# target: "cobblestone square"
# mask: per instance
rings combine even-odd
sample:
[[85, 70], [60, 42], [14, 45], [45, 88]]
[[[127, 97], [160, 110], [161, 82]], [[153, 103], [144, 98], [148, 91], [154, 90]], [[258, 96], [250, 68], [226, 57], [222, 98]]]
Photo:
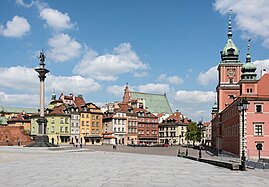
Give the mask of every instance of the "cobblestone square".
[[47, 149], [41, 148], [7, 147], [0, 147], [0, 176], [1, 186], [92, 186], [104, 187], [121, 186], [188, 186], [268, 186], [269, 180], [269, 174], [268, 170], [247, 170], [246, 172], [234, 171], [174, 156], [153, 155], [147, 154], [124, 153], [115, 151], [96, 151], [92, 148], [52, 151]]

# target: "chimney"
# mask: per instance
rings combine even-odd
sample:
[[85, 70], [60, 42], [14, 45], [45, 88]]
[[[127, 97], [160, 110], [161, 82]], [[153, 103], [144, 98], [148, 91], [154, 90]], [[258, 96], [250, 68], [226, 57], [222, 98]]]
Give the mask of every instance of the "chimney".
[[261, 72], [261, 78], [264, 74], [268, 73], [266, 69], [262, 69]]

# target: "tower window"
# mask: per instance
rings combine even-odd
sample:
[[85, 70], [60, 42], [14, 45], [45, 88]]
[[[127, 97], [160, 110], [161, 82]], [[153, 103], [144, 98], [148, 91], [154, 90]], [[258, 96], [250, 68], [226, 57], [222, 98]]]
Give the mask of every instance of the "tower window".
[[233, 78], [230, 78], [229, 81], [230, 84], [233, 84]]

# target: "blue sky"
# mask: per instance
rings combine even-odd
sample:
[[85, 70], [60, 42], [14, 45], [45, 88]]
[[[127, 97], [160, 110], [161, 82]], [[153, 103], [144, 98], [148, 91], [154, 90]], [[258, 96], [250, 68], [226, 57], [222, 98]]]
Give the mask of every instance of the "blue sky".
[[37, 57], [40, 50], [43, 49], [46, 56], [46, 67], [51, 71], [46, 80], [46, 102], [48, 103], [54, 89], [58, 96], [61, 92], [78, 94], [82, 94], [87, 102], [93, 102], [101, 105], [106, 102], [121, 101], [124, 87], [127, 81], [132, 91], [167, 94], [173, 111], [177, 108], [186, 116], [195, 120], [209, 120], [212, 105], [214, 102], [217, 73], [216, 67], [220, 61], [220, 52], [227, 41], [228, 13], [233, 8], [233, 40], [240, 50], [240, 60], [245, 63], [247, 43], [248, 38], [252, 38], [251, 49], [252, 59], [259, 69], [264, 68], [269, 69], [269, 21], [268, 2], [256, 0], [229, 1], [223, 0], [202, 1], [190, 0], [171, 0], [167, 1], [141, 0], [134, 1], [118, 0], [113, 1], [105, 0], [80, 1], [62, 0], [52, 1], [18, 0], [0, 1], [0, 105], [28, 107], [38, 107], [39, 81], [36, 72], [32, 69], [39, 65]]

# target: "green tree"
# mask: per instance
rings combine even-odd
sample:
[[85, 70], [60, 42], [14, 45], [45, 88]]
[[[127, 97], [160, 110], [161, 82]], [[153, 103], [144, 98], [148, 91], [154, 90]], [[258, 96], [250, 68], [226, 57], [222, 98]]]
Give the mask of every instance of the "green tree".
[[203, 134], [202, 129], [198, 127], [196, 122], [192, 122], [188, 125], [186, 135], [186, 140], [194, 142], [193, 143], [194, 146], [195, 142], [201, 142]]

